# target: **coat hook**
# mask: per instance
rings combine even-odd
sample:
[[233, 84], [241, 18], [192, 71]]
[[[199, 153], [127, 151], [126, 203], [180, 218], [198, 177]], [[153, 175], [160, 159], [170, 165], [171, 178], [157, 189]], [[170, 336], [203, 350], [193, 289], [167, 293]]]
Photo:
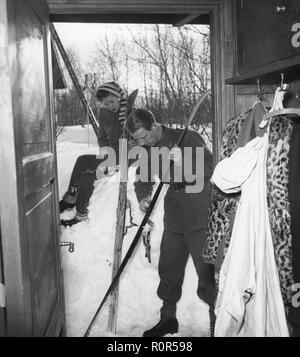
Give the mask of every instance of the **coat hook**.
[[260, 80], [261, 79], [257, 78], [257, 98], [260, 102], [261, 101], [263, 96], [263, 92], [260, 84]]
[[281, 73], [281, 81], [280, 86], [281, 90], [285, 89], [283, 88], [284, 86], [284, 73]]
[[260, 80], [261, 79], [257, 78], [257, 92], [260, 92]]

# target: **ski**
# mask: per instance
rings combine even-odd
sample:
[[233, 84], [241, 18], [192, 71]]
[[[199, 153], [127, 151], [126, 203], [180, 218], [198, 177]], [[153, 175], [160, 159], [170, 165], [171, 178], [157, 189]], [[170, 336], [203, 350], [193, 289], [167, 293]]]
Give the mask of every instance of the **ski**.
[[[113, 280], [119, 268], [121, 260], [122, 254], [122, 248], [123, 240], [125, 225], [126, 213], [127, 191], [127, 182], [120, 182], [119, 187], [118, 205], [116, 215], [117, 219], [117, 223], [115, 233], [115, 238], [113, 258], [112, 275], [112, 280]], [[116, 334], [117, 326], [117, 317], [118, 303], [119, 289], [119, 285], [117, 285], [114, 291], [111, 295], [109, 308], [108, 323], [108, 331]]]
[[[121, 263], [122, 253], [122, 248], [125, 226], [126, 215], [127, 199], [127, 179], [123, 180], [122, 174], [126, 172], [127, 174], [128, 167], [127, 169], [128, 157], [126, 147], [122, 146], [125, 143], [122, 139], [121, 143], [120, 154], [121, 152], [120, 163], [120, 178], [119, 191], [117, 213], [116, 211], [117, 223], [115, 233], [115, 238], [113, 258], [112, 277], [112, 281], [113, 281], [119, 268]], [[111, 296], [109, 308], [108, 323], [108, 331], [112, 333], [116, 334], [117, 330], [117, 319], [118, 305], [119, 289], [119, 285], [117, 285]], [[134, 104], [138, 91], [136, 90], [130, 94], [127, 100], [126, 109], [126, 116], [128, 116]], [[123, 138], [126, 138], [126, 133], [124, 128]]]
[[84, 95], [83, 91], [80, 85], [71, 63], [65, 50], [57, 32], [52, 22], [50, 25], [51, 38], [53, 42], [57, 47], [61, 55], [69, 74], [71, 78], [80, 100], [83, 106], [88, 114], [90, 122], [95, 133], [97, 138], [98, 138], [98, 122], [93, 111]]

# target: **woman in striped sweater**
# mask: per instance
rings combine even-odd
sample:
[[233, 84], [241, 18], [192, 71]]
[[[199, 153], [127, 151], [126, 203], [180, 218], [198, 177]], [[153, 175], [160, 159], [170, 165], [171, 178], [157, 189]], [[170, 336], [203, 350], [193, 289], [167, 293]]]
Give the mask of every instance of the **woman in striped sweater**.
[[[100, 147], [107, 146], [112, 147], [115, 151], [118, 164], [119, 140], [122, 135], [126, 112], [126, 99], [123, 91], [117, 83], [113, 82], [107, 82], [97, 88], [96, 95], [97, 100], [101, 102], [101, 107], [99, 117], [99, 127], [98, 142]], [[94, 183], [96, 179], [96, 169], [103, 160], [97, 159], [97, 155], [83, 155], [78, 157], [73, 169], [70, 180], [68, 189], [60, 203], [60, 212], [72, 208], [76, 205], [76, 216], [70, 220], [62, 220], [61, 223], [65, 226], [71, 226], [80, 222], [87, 220], [88, 216], [88, 212], [87, 207], [93, 191]]]

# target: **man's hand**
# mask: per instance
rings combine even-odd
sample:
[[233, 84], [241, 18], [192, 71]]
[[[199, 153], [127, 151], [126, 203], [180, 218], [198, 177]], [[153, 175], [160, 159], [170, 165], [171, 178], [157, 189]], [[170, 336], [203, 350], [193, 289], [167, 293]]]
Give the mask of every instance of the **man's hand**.
[[104, 167], [100, 165], [99, 164], [96, 170], [96, 176], [97, 180], [99, 180], [105, 176], [105, 173], [106, 167]]
[[151, 200], [151, 198], [149, 197], [145, 197], [147, 198], [142, 199], [139, 205], [140, 210], [144, 213], [146, 213], [147, 210], [150, 204]]
[[176, 146], [177, 147], [173, 147], [170, 151], [170, 159], [174, 161], [174, 165], [178, 167], [182, 167], [182, 151], [180, 147]]

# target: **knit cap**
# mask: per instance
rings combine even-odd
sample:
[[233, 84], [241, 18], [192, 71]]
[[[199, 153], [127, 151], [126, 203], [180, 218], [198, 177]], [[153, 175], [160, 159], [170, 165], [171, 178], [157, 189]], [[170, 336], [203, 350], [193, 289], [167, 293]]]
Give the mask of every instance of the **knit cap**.
[[118, 98], [120, 98], [120, 99], [119, 120], [122, 126], [124, 124], [126, 113], [126, 105], [127, 99], [126, 101], [125, 95], [121, 87], [115, 82], [106, 82], [98, 87], [96, 93], [96, 99], [98, 96], [98, 92], [101, 91], [105, 91], [114, 95]]

